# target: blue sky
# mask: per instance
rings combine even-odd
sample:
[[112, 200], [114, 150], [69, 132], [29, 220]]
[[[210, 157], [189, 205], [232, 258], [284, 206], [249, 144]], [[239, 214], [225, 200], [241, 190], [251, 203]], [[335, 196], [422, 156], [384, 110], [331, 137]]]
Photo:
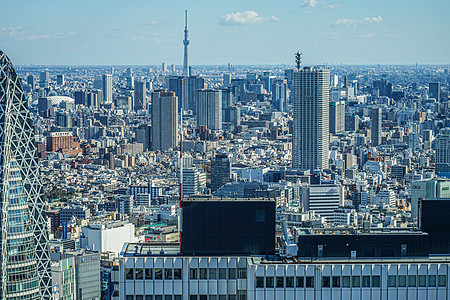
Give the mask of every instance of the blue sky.
[[145, 0], [112, 1], [102, 0], [53, 0], [23, 1], [2, 1], [1, 7], [3, 12], [0, 21], [0, 48], [8, 54], [15, 64], [40, 64], [57, 65], [64, 64], [100, 65], [107, 64], [154, 65], [163, 62], [180, 65], [183, 57], [184, 8], [189, 10], [190, 65], [227, 64], [293, 64], [293, 54], [298, 50], [304, 52], [303, 61], [307, 64], [450, 64], [450, 0], [302, 0], [298, 1], [288, 0], [268, 1], [264, 0], [190, 1], [168, 0], [163, 1]]

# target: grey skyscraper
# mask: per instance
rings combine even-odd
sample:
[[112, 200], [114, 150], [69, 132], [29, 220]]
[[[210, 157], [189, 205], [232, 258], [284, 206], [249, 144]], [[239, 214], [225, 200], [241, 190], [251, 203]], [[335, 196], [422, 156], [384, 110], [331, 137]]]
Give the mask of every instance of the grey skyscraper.
[[141, 110], [145, 110], [147, 107], [147, 98], [146, 94], [147, 94], [145, 82], [141, 81], [137, 81], [135, 82], [134, 95], [134, 110], [136, 111]]
[[440, 82], [431, 82], [433, 83], [429, 83], [429, 97], [431, 98], [435, 98], [437, 102], [440, 102]]
[[204, 125], [209, 129], [214, 130], [222, 130], [222, 90], [198, 90], [197, 93], [197, 127]]
[[185, 12], [185, 23], [184, 38], [183, 42], [184, 46], [184, 53], [183, 72], [183, 76], [190, 76], [189, 72], [188, 59], [188, 46], [190, 42], [188, 39], [188, 35], [187, 18], [187, 9]]
[[329, 147], [329, 98], [330, 70], [325, 66], [318, 66], [316, 67], [305, 67], [302, 69], [294, 69], [293, 84], [294, 119], [293, 154], [293, 168], [304, 169], [328, 169]]
[[275, 110], [282, 112], [286, 112], [287, 89], [287, 80], [283, 79], [278, 79], [273, 82], [272, 89], [272, 104]]
[[341, 101], [331, 101], [329, 104], [329, 125], [330, 133], [335, 134], [339, 134], [344, 132], [345, 130], [345, 101], [339, 100]]
[[[203, 78], [199, 76], [190, 76], [185, 79], [184, 83], [183, 94], [184, 92], [183, 102], [183, 106], [193, 111], [194, 114], [198, 113], [197, 112], [197, 91], [200, 90], [205, 89], [205, 85], [204, 78]], [[186, 81], [187, 78], [187, 83]]]
[[226, 154], [220, 154], [215, 156], [216, 157], [211, 159], [211, 183], [210, 187], [213, 192], [216, 191], [226, 183], [231, 182], [231, 162]]
[[110, 74], [103, 74], [102, 79], [103, 100], [103, 102], [111, 102], [112, 100], [112, 75]]
[[49, 86], [49, 72], [47, 71], [41, 71], [40, 74], [39, 87], [42, 88], [48, 88]]
[[174, 149], [177, 147], [178, 135], [178, 99], [175, 95], [175, 93], [164, 90], [157, 90], [152, 93], [152, 135], [151, 133], [152, 142], [151, 146], [153, 150], [165, 151], [170, 149]]
[[4, 53], [0, 50], [0, 126], [2, 134], [0, 136], [0, 153], [1, 165], [0, 169], [1, 203], [2, 216], [0, 220], [1, 228], [1, 276], [0, 299], [50, 299], [51, 285], [50, 262], [48, 248], [47, 226], [44, 211], [45, 204], [42, 198], [42, 186], [40, 181], [38, 161], [31, 115], [28, 109], [27, 99], [24, 94], [18, 77], [10, 61]]
[[372, 124], [371, 129], [371, 145], [374, 147], [381, 145], [382, 137], [382, 126], [381, 128], [382, 122], [382, 109], [377, 107], [371, 109], [371, 120]]
[[439, 134], [436, 137], [435, 144], [434, 149], [435, 147], [435, 173], [438, 174], [442, 172], [450, 173], [450, 129], [441, 129]]

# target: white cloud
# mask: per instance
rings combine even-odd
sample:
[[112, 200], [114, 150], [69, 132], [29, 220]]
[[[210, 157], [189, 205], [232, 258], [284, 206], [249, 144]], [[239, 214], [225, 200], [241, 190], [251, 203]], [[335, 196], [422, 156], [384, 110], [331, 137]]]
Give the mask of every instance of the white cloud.
[[4, 36], [13, 37], [21, 34], [24, 30], [24, 28], [20, 27], [6, 27], [1, 29], [0, 30], [0, 36]]
[[238, 26], [252, 24], [257, 24], [273, 22], [278, 22], [279, 20], [276, 16], [264, 17], [260, 16], [256, 11], [245, 11], [243, 12], [239, 12], [227, 14], [223, 16], [219, 19], [219, 25], [230, 26], [236, 25]]
[[375, 36], [375, 34], [373, 33], [369, 33], [365, 34], [355, 35], [356, 38], [371, 38]]
[[381, 16], [377, 16], [379, 17], [367, 17], [363, 19], [357, 20], [359, 19], [350, 19], [342, 18], [344, 19], [339, 19], [330, 26], [335, 27], [339, 27], [341, 26], [349, 28], [356, 27], [367, 24], [372, 24], [381, 23], [383, 20]]
[[299, 6], [304, 7], [316, 7], [318, 5], [318, 1], [316, 0], [306, 0]]
[[47, 34], [37, 35], [30, 35], [24, 36], [19, 39], [24, 40], [39, 40], [58, 39], [64, 39], [70, 36], [72, 36], [76, 35], [76, 32], [72, 32], [66, 33], [62, 32], [58, 32], [58, 33]]
[[341, 4], [324, 4], [324, 7], [326, 8], [335, 9], [333, 8], [338, 8], [344, 6]]
[[333, 9], [334, 8], [342, 7], [342, 4], [328, 3], [325, 1], [310, 0], [304, 0], [304, 2], [299, 6], [305, 8], [320, 7]]

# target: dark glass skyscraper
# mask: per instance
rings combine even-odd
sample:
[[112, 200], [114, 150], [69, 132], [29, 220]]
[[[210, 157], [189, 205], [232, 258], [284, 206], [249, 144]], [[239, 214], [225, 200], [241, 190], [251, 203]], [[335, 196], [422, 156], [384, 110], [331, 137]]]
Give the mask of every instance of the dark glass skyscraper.
[[44, 214], [44, 203], [42, 199], [42, 186], [40, 180], [36, 146], [34, 140], [33, 125], [26, 98], [23, 92], [20, 80], [7, 56], [0, 50], [0, 184], [1, 215], [0, 219], [1, 231], [0, 241], [1, 249], [1, 276], [0, 299], [50, 299], [51, 293], [50, 261], [49, 257], [47, 229]]

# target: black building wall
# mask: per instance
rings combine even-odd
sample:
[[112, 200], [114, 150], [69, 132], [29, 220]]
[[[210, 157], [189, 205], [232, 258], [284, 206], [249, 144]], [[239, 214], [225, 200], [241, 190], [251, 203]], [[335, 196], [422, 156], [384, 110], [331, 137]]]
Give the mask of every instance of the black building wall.
[[[351, 251], [356, 251], [356, 257], [396, 257], [429, 256], [428, 247], [428, 235], [423, 233], [406, 234], [386, 233], [378, 234], [331, 235], [304, 235], [298, 237], [298, 257], [342, 257], [351, 258]], [[319, 255], [318, 247], [322, 245], [323, 253]], [[404, 249], [402, 254], [402, 245], [407, 245]]]
[[419, 199], [420, 222], [421, 226], [421, 230], [429, 234], [429, 242], [430, 254], [450, 254], [450, 199], [426, 200]]
[[262, 255], [275, 253], [275, 201], [271, 200], [244, 200], [240, 201], [232, 200], [184, 200], [182, 206], [182, 227], [183, 231], [182, 240], [182, 254], [188, 255]]

